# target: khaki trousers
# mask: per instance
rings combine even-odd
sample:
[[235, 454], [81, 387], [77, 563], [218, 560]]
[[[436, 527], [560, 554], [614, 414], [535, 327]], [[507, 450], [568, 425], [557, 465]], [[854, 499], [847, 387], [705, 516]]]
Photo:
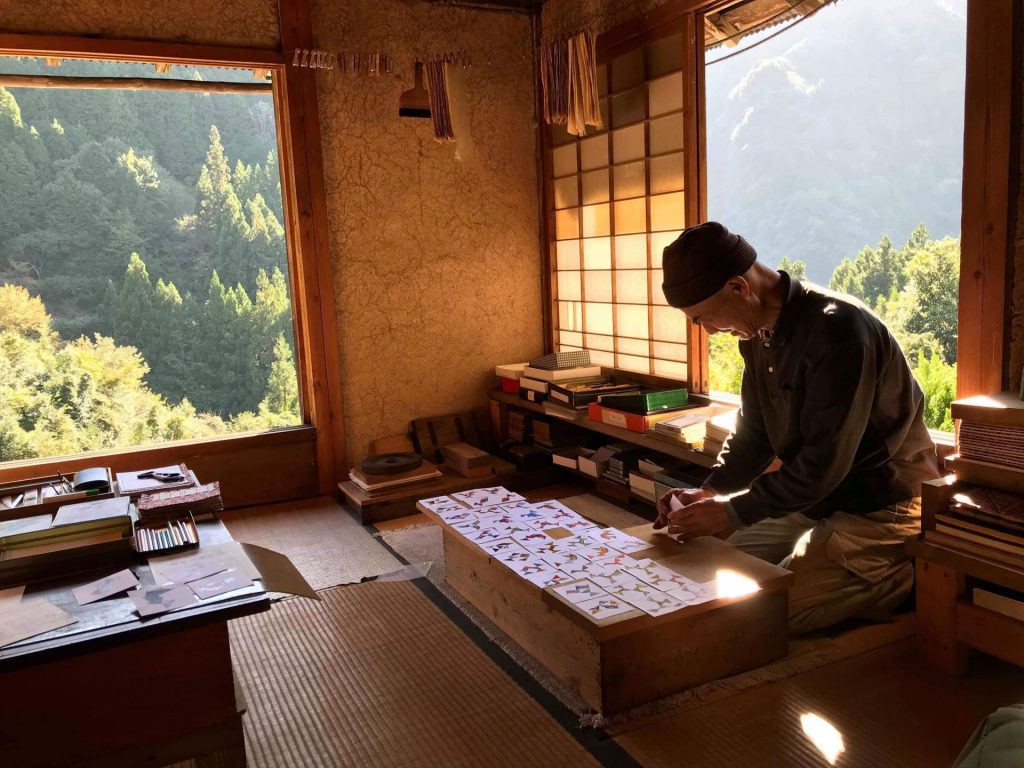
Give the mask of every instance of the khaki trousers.
[[868, 514], [853, 514], [837, 511], [824, 520], [816, 521], [799, 513], [776, 519], [766, 519], [733, 534], [727, 541], [740, 550], [788, 569], [796, 575], [789, 594], [789, 629], [793, 635], [829, 626], [850, 618], [885, 620], [907, 599], [913, 586], [913, 565], [905, 549], [905, 540], [920, 533], [920, 498], [896, 504]]

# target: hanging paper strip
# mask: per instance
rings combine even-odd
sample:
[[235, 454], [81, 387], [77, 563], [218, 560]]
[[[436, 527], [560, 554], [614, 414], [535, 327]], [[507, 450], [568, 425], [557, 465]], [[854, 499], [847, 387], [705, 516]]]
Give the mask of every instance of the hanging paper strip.
[[551, 42], [542, 47], [540, 64], [543, 116], [548, 124], [565, 124], [569, 133], [578, 136], [586, 135], [586, 125], [601, 126], [600, 109], [597, 86], [597, 75], [596, 38], [593, 31], [585, 30], [564, 39]]

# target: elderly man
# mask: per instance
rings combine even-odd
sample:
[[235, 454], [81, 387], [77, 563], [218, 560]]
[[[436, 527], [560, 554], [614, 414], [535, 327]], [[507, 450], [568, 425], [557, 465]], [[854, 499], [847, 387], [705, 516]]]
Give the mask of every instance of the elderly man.
[[[913, 585], [913, 568], [904, 550], [904, 540], [920, 531], [920, 483], [938, 476], [934, 446], [923, 421], [923, 396], [894, 337], [880, 319], [853, 298], [805, 284], [757, 262], [755, 248], [716, 221], [689, 228], [663, 252], [665, 298], [710, 334], [726, 332], [738, 338], [744, 366], [738, 422], [703, 488], [671, 492], [659, 499], [657, 527], [686, 539], [709, 535], [726, 537], [736, 548], [794, 571], [797, 580], [790, 592], [790, 630], [795, 633], [821, 628], [851, 617], [882, 620], [905, 601]], [[764, 472], [777, 459], [782, 463], [778, 471]]]

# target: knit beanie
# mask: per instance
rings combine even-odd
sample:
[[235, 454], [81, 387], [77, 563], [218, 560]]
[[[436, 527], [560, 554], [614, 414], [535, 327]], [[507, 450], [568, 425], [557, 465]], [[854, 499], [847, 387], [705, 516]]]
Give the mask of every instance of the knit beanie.
[[756, 261], [756, 251], [743, 237], [732, 233], [719, 222], [708, 222], [685, 229], [676, 240], [663, 249], [663, 292], [669, 304], [678, 308], [690, 307], [707, 299], [723, 287], [729, 278], [744, 274]]

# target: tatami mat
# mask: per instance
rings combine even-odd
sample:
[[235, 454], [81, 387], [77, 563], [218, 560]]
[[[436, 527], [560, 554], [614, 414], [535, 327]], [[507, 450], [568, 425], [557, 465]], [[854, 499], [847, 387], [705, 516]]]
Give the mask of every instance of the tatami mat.
[[918, 661], [913, 641], [907, 641], [655, 721], [615, 737], [639, 763], [650, 768], [688, 766], [723, 768], [754, 766], [761, 768], [818, 768], [830, 764], [803, 729], [801, 716], [810, 716], [809, 727], [826, 750], [831, 744], [843, 747], [834, 763], [837, 768], [870, 768], [896, 766], [903, 768], [933, 768], [950, 766], [979, 721], [998, 706], [1024, 700], [1024, 670], [990, 659], [978, 658], [971, 675], [961, 680], [944, 679]]
[[249, 763], [254, 768], [376, 766], [595, 766], [601, 764], [566, 730], [502, 670], [427, 598], [414, 582], [370, 583], [321, 591], [322, 603], [297, 598], [277, 604], [271, 611], [231, 622], [232, 647], [236, 670], [249, 705], [245, 723]]
[[403, 565], [374, 539], [373, 535], [332, 498], [322, 497], [302, 501], [229, 511], [221, 515], [235, 539], [272, 549], [288, 556], [313, 588], [318, 590], [338, 585], [358, 582], [363, 578], [378, 575], [399, 569]]

